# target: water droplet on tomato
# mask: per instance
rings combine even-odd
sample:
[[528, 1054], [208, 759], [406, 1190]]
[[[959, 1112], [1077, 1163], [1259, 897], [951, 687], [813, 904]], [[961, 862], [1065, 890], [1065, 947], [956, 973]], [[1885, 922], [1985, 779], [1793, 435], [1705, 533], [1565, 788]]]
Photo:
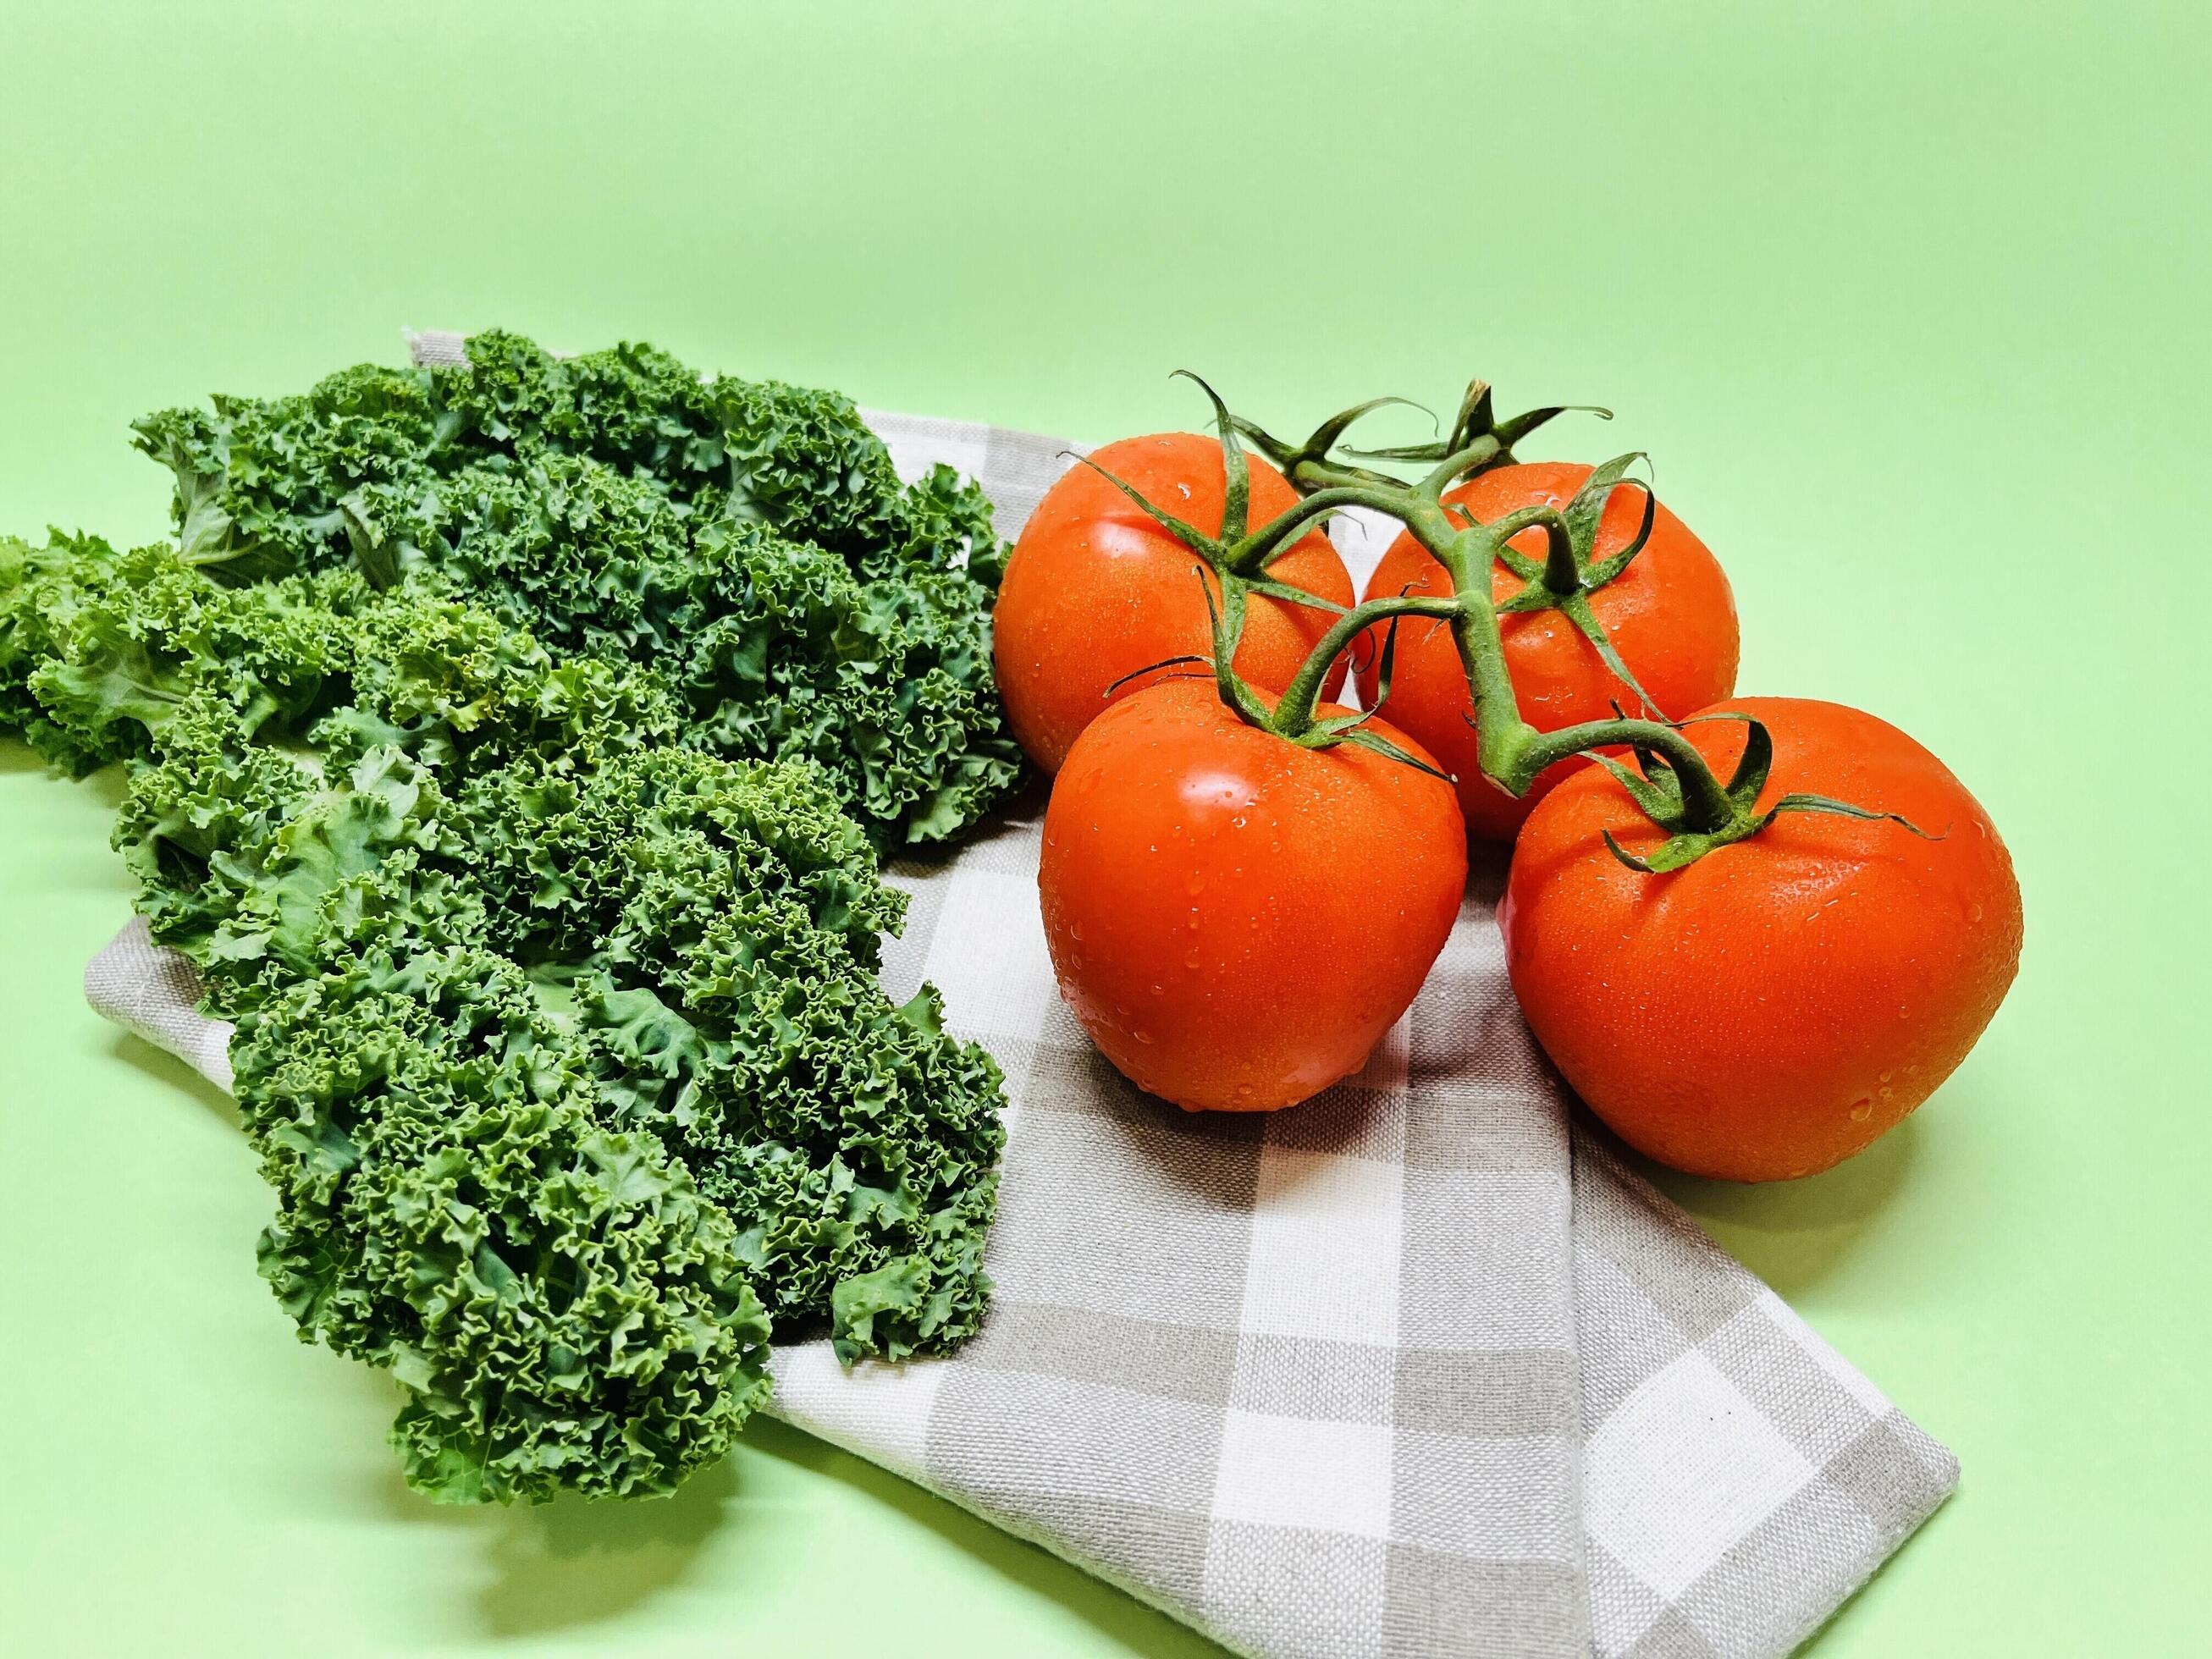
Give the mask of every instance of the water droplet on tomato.
[[1184, 961], [1186, 967], [1194, 969], [1199, 967], [1200, 963], [1200, 951], [1194, 946], [1185, 953]]
[[1978, 902], [1971, 906], [1969, 915], [1970, 921], [1978, 923], [1984, 919], [1984, 906]]
[[1187, 892], [1194, 896], [1202, 891], [1206, 884], [1206, 877], [1202, 872], [1194, 869], [1188, 874], [1185, 884]]
[[1853, 1121], [1861, 1122], [1866, 1121], [1871, 1115], [1874, 1103], [1870, 1098], [1862, 1097], [1850, 1109], [1850, 1117]]
[[1073, 939], [1080, 941], [1084, 937], [1084, 929], [1082, 925], [1079, 921], [1071, 924], [1070, 933]]
[[1200, 913], [1197, 907], [1192, 907], [1188, 912], [1186, 923], [1187, 928], [1191, 931], [1198, 931], [1201, 925]]
[[1132, 1033], [1135, 1039], [1139, 1044], [1149, 1045], [1153, 1042], [1152, 1036], [1146, 1030], [1139, 1029]]
[[1163, 984], [1156, 982], [1150, 987], [1151, 994], [1157, 997], [1164, 995], [1164, 988]]

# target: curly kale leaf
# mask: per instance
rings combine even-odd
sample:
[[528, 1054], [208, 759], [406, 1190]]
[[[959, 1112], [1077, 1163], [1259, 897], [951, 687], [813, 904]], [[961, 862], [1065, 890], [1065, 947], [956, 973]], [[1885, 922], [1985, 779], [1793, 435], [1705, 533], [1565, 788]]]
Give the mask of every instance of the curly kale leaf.
[[826, 1328], [848, 1358], [944, 1346], [973, 1332], [988, 1295], [981, 1249], [994, 1203], [1001, 1080], [988, 1055], [943, 1033], [929, 995], [900, 1010], [875, 983], [879, 935], [897, 927], [904, 898], [879, 880], [873, 847], [820, 768], [732, 761], [670, 742], [680, 724], [656, 682], [637, 670], [586, 659], [559, 660], [472, 606], [404, 591], [355, 597], [341, 623], [324, 694], [348, 699], [309, 726], [306, 747], [273, 744], [214, 687], [199, 687], [150, 736], [156, 757], [134, 767], [118, 831], [157, 933], [201, 964], [210, 1006], [258, 1032], [272, 1065], [294, 1037], [297, 988], [357, 961], [387, 961], [403, 987], [410, 959], [463, 951], [513, 969], [561, 1040], [593, 1121], [609, 1133], [648, 1138], [729, 1221], [738, 1255], [763, 1308], [794, 1331]]
[[88, 773], [131, 750], [110, 737], [91, 740], [51, 709], [34, 690], [39, 674], [64, 652], [82, 612], [101, 601], [113, 586], [118, 554], [100, 538], [53, 531], [43, 548], [11, 537], [0, 537], [0, 730], [21, 737], [56, 769], [76, 776]]
[[234, 1049], [240, 1107], [279, 1205], [258, 1251], [263, 1273], [307, 1339], [391, 1370], [408, 1395], [392, 1433], [412, 1484], [443, 1502], [541, 1500], [565, 1487], [598, 1497], [668, 1492], [687, 1473], [719, 1459], [766, 1389], [768, 1326], [731, 1221], [651, 1135], [609, 1131], [596, 1118], [575, 1040], [546, 1016], [519, 969], [491, 954], [459, 948], [398, 958], [376, 952], [297, 984], [243, 1021]]
[[155, 412], [133, 423], [138, 449], [170, 467], [176, 481], [173, 512], [183, 557], [236, 582], [313, 571], [353, 558], [373, 580], [388, 580], [419, 556], [428, 489], [449, 460], [459, 465], [453, 421], [437, 405], [427, 372], [362, 365], [331, 374], [304, 393], [266, 400], [216, 396], [210, 411], [179, 408]]
[[1001, 1078], [988, 1054], [945, 1034], [933, 990], [894, 1007], [876, 982], [879, 934], [897, 928], [905, 901], [879, 878], [878, 847], [958, 834], [1018, 775], [991, 686], [989, 611], [999, 553], [981, 495], [945, 468], [907, 487], [845, 399], [771, 383], [702, 379], [648, 346], [556, 360], [516, 336], [489, 335], [452, 371], [345, 370], [299, 396], [149, 416], [138, 435], [176, 473], [179, 545], [120, 553], [90, 537], [0, 544], [0, 720], [67, 769], [131, 763], [116, 833], [155, 934], [199, 964], [210, 1010], [234, 1018], [240, 1111], [279, 1200], [260, 1261], [303, 1334], [390, 1370], [408, 1394], [393, 1435], [414, 1485], [451, 1502], [662, 1492], [720, 1453], [763, 1392], [766, 1340], [825, 1329], [847, 1360], [944, 1348], [975, 1330], [988, 1293], [981, 1247], [994, 1207]]
[[1019, 756], [1000, 720], [989, 647], [989, 612], [1003, 559], [981, 490], [944, 466], [908, 486], [848, 398], [775, 382], [701, 377], [655, 348], [632, 344], [561, 360], [515, 335], [474, 336], [465, 366], [409, 371], [348, 369], [295, 398], [216, 400], [213, 411], [167, 410], [138, 422], [141, 447], [173, 467], [182, 557], [228, 584], [291, 573], [347, 569], [381, 589], [419, 582], [480, 604], [554, 650], [628, 661], [677, 676], [702, 742], [733, 758], [810, 757], [827, 769], [880, 844], [943, 840], [966, 829], [1018, 778]]
[[684, 700], [691, 721], [689, 741], [715, 753], [808, 758], [830, 773], [852, 809], [873, 825], [905, 823], [908, 839], [924, 842], [951, 835], [972, 822], [1019, 776], [1019, 752], [1000, 727], [989, 676], [989, 617], [966, 599], [968, 585], [927, 574], [899, 586], [862, 584], [834, 556], [748, 522], [711, 526], [698, 539], [688, 605], [675, 617], [663, 670]]
[[[778, 1319], [827, 1322], [842, 1354], [898, 1357], [971, 1334], [988, 1296], [980, 1252], [994, 1200], [1001, 1078], [988, 1055], [943, 1033], [931, 991], [904, 1010], [891, 1005], [874, 980], [878, 933], [896, 927], [903, 899], [876, 879], [869, 848], [811, 773], [663, 751], [624, 757], [538, 826], [540, 841], [561, 848], [556, 866], [579, 872], [559, 893], [559, 930], [514, 947], [526, 962], [556, 938], [572, 943], [560, 963], [610, 1121], [652, 1128], [737, 1221]], [[848, 1288], [860, 1279], [904, 1286], [897, 1297]], [[530, 791], [535, 780], [500, 781], [509, 792]], [[483, 814], [478, 822], [516, 822], [512, 812]]]

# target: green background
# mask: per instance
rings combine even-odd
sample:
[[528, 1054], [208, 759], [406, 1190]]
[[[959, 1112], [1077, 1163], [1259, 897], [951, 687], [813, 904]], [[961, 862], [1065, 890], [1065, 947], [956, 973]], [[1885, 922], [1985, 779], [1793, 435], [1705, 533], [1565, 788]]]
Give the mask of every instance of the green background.
[[[2212, 1641], [2207, 1240], [2203, 703], [2207, 568], [2212, 29], [2200, 4], [1137, 5], [118, 5], [8, 3], [0, 13], [0, 526], [157, 533], [166, 475], [125, 448], [131, 416], [214, 391], [279, 392], [356, 359], [398, 360], [399, 325], [517, 327], [564, 348], [646, 336], [705, 366], [840, 386], [867, 403], [1101, 438], [1193, 422], [1192, 366], [1256, 417], [1290, 425], [1382, 390], [1446, 402], [1479, 370], [1504, 402], [1603, 401], [1620, 417], [1560, 428], [1569, 453], [1650, 449], [1662, 491], [1729, 564], [1747, 625], [1743, 687], [1857, 702], [1913, 731], [1981, 794], [2016, 852], [2030, 919], [2023, 976], [1980, 1049], [1924, 1112], [1850, 1167], [1779, 1190], [1668, 1183], [1711, 1229], [1964, 1460], [1959, 1495], [1815, 1644], [1826, 1655], [2203, 1651]], [[113, 781], [61, 784], [0, 744], [0, 1604], [22, 1651], [410, 1650], [1174, 1654], [1208, 1650], [1165, 1620], [885, 1475], [773, 1425], [666, 1504], [456, 1514], [409, 1497], [382, 1443], [389, 1385], [292, 1339], [250, 1262], [268, 1201], [221, 1098], [86, 1011], [76, 975], [128, 910], [106, 833]]]

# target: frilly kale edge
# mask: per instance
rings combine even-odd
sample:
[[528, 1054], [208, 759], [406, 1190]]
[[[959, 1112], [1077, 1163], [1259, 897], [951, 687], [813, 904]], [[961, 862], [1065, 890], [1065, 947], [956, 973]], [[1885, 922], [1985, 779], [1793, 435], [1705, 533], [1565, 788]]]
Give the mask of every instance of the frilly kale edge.
[[943, 466], [907, 486], [847, 398], [775, 382], [702, 376], [653, 347], [628, 344], [563, 360], [511, 333], [473, 336], [465, 366], [399, 370], [367, 364], [335, 374], [300, 395], [160, 410], [135, 423], [138, 447], [171, 469], [181, 557], [229, 585], [352, 569], [379, 589], [411, 581], [472, 599], [555, 650], [644, 665], [665, 678], [705, 744], [734, 756], [775, 759], [802, 753], [830, 770], [844, 799], [881, 845], [947, 840], [969, 826], [1019, 778], [1020, 757], [1000, 719], [990, 658], [989, 614], [1004, 557], [981, 491]]
[[155, 934], [199, 966], [209, 1011], [231, 1019], [240, 1115], [278, 1203], [258, 1262], [302, 1335], [389, 1371], [406, 1397], [392, 1433], [411, 1485], [451, 1503], [659, 1494], [719, 1456], [767, 1391], [767, 1341], [825, 1333], [846, 1360], [942, 1350], [975, 1331], [990, 1290], [981, 1261], [995, 1203], [1002, 1079], [986, 1052], [946, 1035], [933, 989], [895, 1007], [876, 983], [878, 936], [897, 929], [905, 900], [879, 878], [878, 848], [958, 836], [1012, 786], [1020, 767], [991, 684], [989, 611], [1000, 555], [981, 494], [944, 468], [906, 487], [844, 398], [769, 383], [702, 378], [647, 346], [557, 360], [513, 335], [477, 336], [465, 369], [348, 369], [299, 396], [157, 413], [136, 429], [176, 477], [177, 544], [119, 550], [92, 536], [0, 541], [0, 722], [67, 772], [128, 763], [115, 835]]

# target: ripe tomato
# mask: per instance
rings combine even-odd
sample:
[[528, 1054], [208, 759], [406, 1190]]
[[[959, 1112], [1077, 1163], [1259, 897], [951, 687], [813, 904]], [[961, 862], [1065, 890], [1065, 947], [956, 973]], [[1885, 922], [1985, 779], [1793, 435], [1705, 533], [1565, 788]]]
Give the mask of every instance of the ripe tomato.
[[[1623, 574], [1589, 594], [1589, 604], [1623, 659], [1666, 715], [1675, 716], [1731, 695], [1738, 664], [1739, 634], [1732, 593], [1723, 572], [1703, 543], [1661, 503], [1648, 542]], [[1411, 622], [1401, 625], [1388, 718], [1429, 749], [1455, 777], [1470, 834], [1485, 840], [1510, 841], [1541, 796], [1584, 762], [1571, 759], [1547, 769], [1519, 801], [1489, 783], [1480, 769], [1467, 678], [1449, 629], [1442, 623]], [[1593, 644], [1555, 609], [1501, 617], [1501, 635], [1522, 716], [1541, 732], [1609, 717], [1615, 700], [1631, 714], [1644, 713], [1633, 692], [1604, 665]], [[1443, 499], [1488, 523], [1527, 507], [1565, 507], [1593, 471], [1586, 465], [1547, 462], [1503, 466], [1447, 492]], [[1443, 569], [1408, 533], [1401, 532], [1387, 550], [1366, 586], [1364, 597], [1450, 592]], [[1590, 559], [1605, 559], [1632, 544], [1644, 512], [1644, 491], [1632, 483], [1614, 489], [1600, 519]], [[1378, 653], [1367, 651], [1358, 666], [1362, 697], [1371, 706], [1377, 690]], [[1522, 579], [1499, 564], [1492, 567], [1492, 598], [1501, 602], [1522, 589]], [[1540, 529], [1516, 537], [1511, 546], [1540, 561], [1547, 545]]]
[[[1211, 636], [1195, 554], [1092, 468], [1076, 465], [1051, 488], [1021, 532], [1005, 574], [994, 612], [994, 657], [999, 688], [1013, 732], [1029, 756], [1048, 773], [1056, 772], [1078, 734], [1106, 708], [1115, 682], [1173, 657], [1210, 655]], [[1224, 493], [1224, 452], [1217, 437], [1172, 433], [1123, 440], [1093, 453], [1091, 461], [1208, 536], [1222, 530]], [[1253, 595], [1234, 663], [1238, 673], [1262, 691], [1280, 692], [1334, 620], [1330, 612]], [[1348, 607], [1354, 599], [1349, 575], [1325, 533], [1304, 535], [1267, 567], [1270, 577]], [[1250, 456], [1249, 527], [1257, 528], [1297, 503], [1297, 493], [1268, 461]], [[1340, 691], [1345, 670], [1333, 669], [1324, 695]], [[1218, 584], [1208, 571], [1204, 578], [1218, 599]]]
[[[1823, 1170], [1860, 1151], [1916, 1108], [1959, 1065], [1990, 1019], [2014, 976], [2023, 933], [2021, 897], [2008, 854], [1983, 808], [1941, 762], [1902, 732], [1864, 712], [1818, 701], [1750, 697], [1720, 705], [1765, 723], [1776, 752], [1759, 806], [1796, 791], [1903, 815], [1933, 840], [1893, 823], [1795, 812], [1668, 875], [1626, 868], [1601, 843], [1607, 829], [1632, 855], [1648, 856], [1663, 837], [1614, 780], [1593, 765], [1563, 781], [1531, 816], [1517, 840], [1501, 915], [1510, 980], [1534, 1034], [1580, 1097], [1626, 1140], [1660, 1162], [1690, 1173], [1748, 1182], [1793, 1177]], [[1691, 725], [1686, 733], [1724, 779], [1746, 742], [1740, 721]]]
[[1355, 1071], [1408, 1006], [1445, 940], [1461, 902], [1467, 868], [1465, 834], [1449, 786], [1412, 766], [1352, 745], [1310, 750], [1241, 721], [1207, 679], [1165, 680], [1114, 703], [1076, 740], [1050, 795], [1039, 879], [1046, 933], [1062, 994], [1103, 1054], [1139, 1087], [1190, 1109], [1272, 1110], [1300, 1102]]

